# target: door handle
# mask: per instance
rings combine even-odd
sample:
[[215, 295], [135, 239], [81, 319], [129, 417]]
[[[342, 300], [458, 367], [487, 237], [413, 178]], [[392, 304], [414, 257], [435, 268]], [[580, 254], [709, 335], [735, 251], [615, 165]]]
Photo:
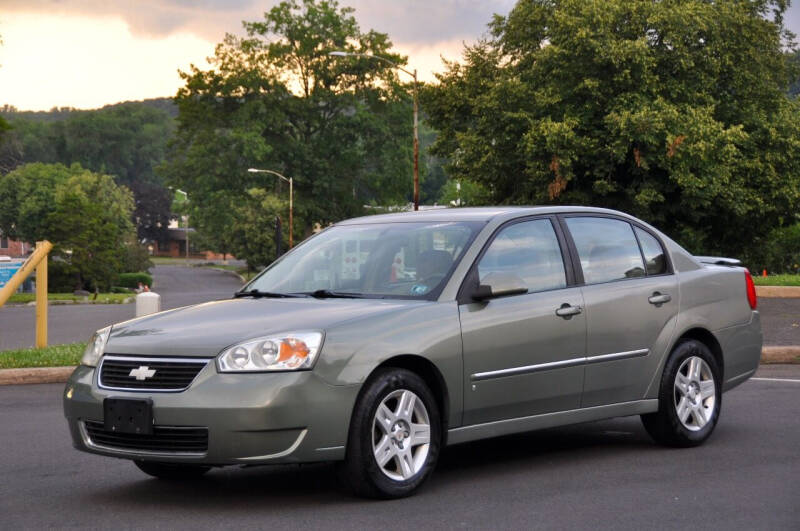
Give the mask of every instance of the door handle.
[[579, 314], [583, 311], [581, 306], [572, 306], [565, 302], [562, 306], [555, 311], [556, 315], [565, 319], [571, 319], [572, 316]]
[[659, 307], [663, 304], [671, 301], [671, 296], [667, 294], [662, 294], [656, 291], [647, 299], [649, 303]]

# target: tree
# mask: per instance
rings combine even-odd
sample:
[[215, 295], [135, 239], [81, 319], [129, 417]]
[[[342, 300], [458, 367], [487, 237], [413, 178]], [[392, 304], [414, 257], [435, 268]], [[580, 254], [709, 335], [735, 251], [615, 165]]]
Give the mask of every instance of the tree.
[[0, 232], [28, 241], [49, 240], [55, 245], [52, 255], [58, 257], [76, 277], [77, 285], [93, 288], [110, 286], [114, 278], [121, 270], [126, 254], [126, 243], [133, 238], [134, 230], [131, 220], [133, 197], [128, 189], [118, 186], [110, 176], [91, 172], [76, 164], [71, 165], [32, 163], [20, 167], [0, 178]]
[[[154, 169], [163, 161], [169, 139], [174, 129], [174, 122], [167, 112], [150, 103], [138, 103], [125, 103], [91, 111], [60, 110], [49, 113], [25, 113], [6, 111], [15, 128], [13, 136], [21, 153], [16, 164], [32, 162], [61, 163], [67, 165], [78, 163], [91, 170], [112, 175], [118, 184], [126, 186], [135, 194], [134, 220], [140, 240], [163, 240], [171, 217], [169, 192]], [[0, 150], [0, 163], [6, 159]]]
[[661, 226], [695, 252], [733, 254], [752, 257], [770, 229], [791, 222], [800, 202], [800, 117], [797, 103], [785, 96], [791, 73], [783, 51], [788, 39], [781, 20], [788, 3], [782, 0], [722, 1], [688, 0], [609, 0], [601, 3], [578, 0], [520, 0], [507, 17], [496, 16], [490, 25], [492, 37], [464, 50], [465, 64], [449, 64], [438, 85], [427, 88], [422, 96], [432, 125], [441, 131], [434, 150], [449, 159], [450, 177], [483, 183], [490, 191], [493, 203], [529, 203], [589, 204], [622, 209]]
[[315, 221], [324, 224], [361, 213], [363, 205], [373, 202], [400, 202], [411, 194], [411, 117], [408, 87], [399, 84], [394, 71], [382, 61], [328, 56], [329, 52], [338, 50], [377, 55], [404, 65], [404, 58], [390, 52], [391, 44], [386, 34], [360, 30], [350, 8], [340, 8], [336, 1], [308, 0], [288, 0], [272, 8], [261, 22], [244, 22], [247, 37], [228, 36], [217, 46], [211, 69], [206, 71], [194, 67], [183, 75], [185, 85], [176, 96], [179, 111], [177, 132], [165, 170], [172, 185], [188, 191], [192, 199], [192, 219], [200, 231], [215, 233], [216, 250], [240, 253], [242, 248], [232, 249], [230, 234], [237, 229], [236, 205], [248, 200], [248, 189], [257, 188], [283, 196], [287, 193], [282, 183], [272, 175], [247, 173], [248, 166], [272, 169], [294, 178], [297, 200], [295, 204], [295, 234], [307, 233]]

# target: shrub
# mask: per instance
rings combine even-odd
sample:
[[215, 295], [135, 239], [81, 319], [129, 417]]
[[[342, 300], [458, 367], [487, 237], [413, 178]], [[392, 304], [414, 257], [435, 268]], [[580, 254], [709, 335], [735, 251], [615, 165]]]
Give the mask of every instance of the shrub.
[[129, 294], [134, 293], [132, 289], [130, 288], [118, 286], [112, 286], [110, 290], [111, 293], [124, 294]]
[[85, 289], [85, 285], [81, 280], [77, 270], [70, 263], [63, 261], [50, 259], [48, 265], [48, 292], [53, 293], [71, 293], [77, 289]]
[[143, 272], [137, 273], [123, 273], [118, 275], [118, 279], [116, 283], [117, 286], [131, 288], [137, 288], [139, 283], [147, 286], [152, 287], [153, 280], [151, 275]]

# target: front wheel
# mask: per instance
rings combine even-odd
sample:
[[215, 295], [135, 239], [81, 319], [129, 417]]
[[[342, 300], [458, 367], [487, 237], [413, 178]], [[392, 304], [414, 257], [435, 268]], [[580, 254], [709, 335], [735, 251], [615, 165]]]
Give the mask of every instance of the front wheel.
[[211, 469], [210, 467], [197, 465], [179, 464], [160, 462], [136, 460], [134, 463], [138, 468], [147, 474], [160, 479], [173, 480], [188, 480], [200, 477]]
[[351, 423], [345, 461], [339, 465], [340, 476], [344, 483], [358, 495], [374, 498], [397, 498], [409, 495], [422, 485], [432, 472], [438, 458], [441, 438], [441, 424], [437, 404], [427, 384], [416, 374], [404, 369], [386, 368], [373, 375], [367, 383], [356, 405]]
[[721, 406], [721, 374], [716, 361], [707, 346], [697, 340], [687, 340], [681, 342], [675, 347], [668, 360], [663, 373], [659, 394], [659, 410], [655, 413], [646, 414], [641, 417], [645, 428], [655, 441], [668, 446], [685, 447], [696, 446], [703, 443], [712, 433], [718, 420]]

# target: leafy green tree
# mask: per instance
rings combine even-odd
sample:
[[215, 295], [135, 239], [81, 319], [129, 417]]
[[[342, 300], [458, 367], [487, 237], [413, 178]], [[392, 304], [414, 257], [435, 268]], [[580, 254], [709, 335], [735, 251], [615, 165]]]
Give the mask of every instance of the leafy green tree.
[[177, 132], [165, 170], [172, 185], [190, 192], [193, 223], [211, 239], [216, 239], [216, 250], [240, 254], [244, 248], [230, 249], [231, 233], [247, 234], [238, 229], [237, 205], [248, 200], [248, 189], [259, 188], [284, 196], [286, 187], [273, 175], [246, 173], [249, 167], [272, 169], [295, 179], [295, 235], [307, 234], [315, 221], [323, 224], [361, 213], [363, 205], [373, 202], [401, 202], [411, 196], [412, 127], [408, 87], [400, 84], [393, 70], [383, 62], [365, 58], [331, 57], [328, 52], [341, 50], [381, 56], [403, 65], [406, 59], [390, 52], [389, 36], [373, 31], [361, 32], [350, 8], [341, 8], [336, 1], [290, 0], [273, 7], [260, 22], [245, 22], [246, 37], [228, 36], [217, 46], [210, 71], [194, 68], [183, 74], [185, 85], [176, 96], [179, 111]]
[[[126, 186], [135, 194], [135, 207], [133, 218], [140, 239], [163, 240], [171, 217], [169, 191], [164, 187], [162, 178], [154, 169], [164, 158], [168, 142], [174, 130], [174, 121], [166, 111], [147, 103], [124, 103], [92, 111], [70, 111], [60, 110], [53, 113], [22, 113], [6, 111], [14, 126], [14, 136], [19, 146], [18, 163], [33, 162], [60, 163], [67, 165], [78, 163], [91, 170], [112, 175], [118, 184]], [[5, 159], [0, 151], [0, 161]]]
[[787, 35], [781, 21], [787, 1], [623, 0], [520, 0], [507, 17], [496, 16], [490, 25], [491, 37], [464, 50], [464, 64], [450, 63], [439, 84], [424, 90], [425, 109], [433, 126], [440, 130], [434, 151], [449, 158], [450, 177], [481, 182], [491, 193], [491, 202], [522, 204], [551, 203], [600, 205], [628, 211], [663, 227], [695, 252], [735, 254], [751, 258], [772, 228], [791, 222], [800, 202], [800, 116], [797, 103], [785, 96], [791, 72], [784, 53]]
[[463, 180], [459, 181], [450, 179], [444, 184], [441, 190], [441, 194], [438, 200], [439, 204], [450, 206], [475, 206], [486, 205], [490, 200], [490, 195], [487, 189], [481, 183], [471, 180]]
[[123, 266], [127, 255], [126, 244], [132, 240], [135, 234], [131, 219], [134, 206], [131, 192], [125, 187], [118, 186], [110, 176], [91, 172], [76, 164], [71, 165], [32, 163], [20, 167], [0, 178], [0, 232], [28, 241], [49, 240], [54, 244], [53, 256], [57, 256], [76, 277], [76, 286], [108, 288]]

